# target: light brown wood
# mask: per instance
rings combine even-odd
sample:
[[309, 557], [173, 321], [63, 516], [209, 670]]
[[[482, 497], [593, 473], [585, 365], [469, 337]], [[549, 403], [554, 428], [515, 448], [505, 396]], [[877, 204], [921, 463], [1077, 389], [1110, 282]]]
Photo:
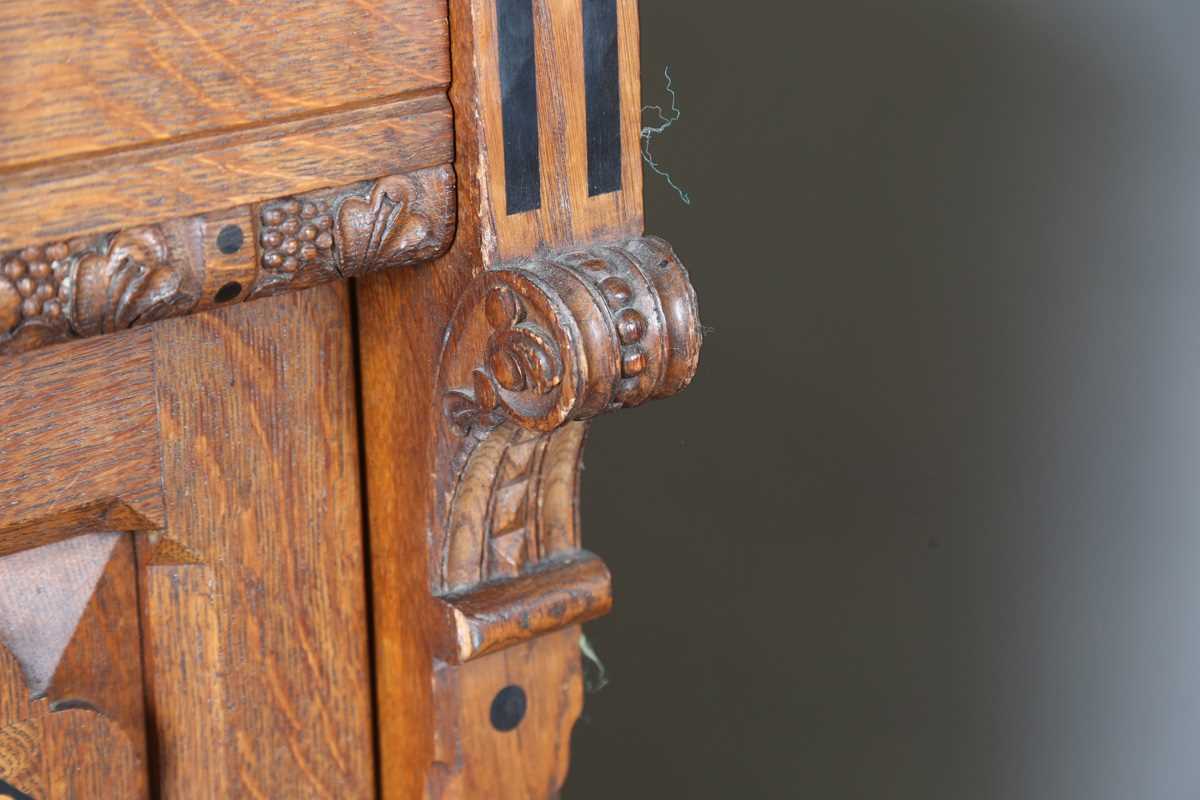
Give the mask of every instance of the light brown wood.
[[439, 659], [448, 664], [465, 662], [606, 614], [611, 608], [611, 577], [605, 564], [592, 553], [577, 551], [526, 568], [518, 577], [484, 583], [461, 592], [441, 596], [446, 616], [443, 636], [437, 651]]
[[150, 0], [3, 0], [0, 4], [5, 43], [0, 60], [0, 169], [42, 160], [85, 155], [216, 130], [243, 128], [272, 120], [313, 115], [406, 92], [445, 85], [449, 78], [445, 5], [435, 0], [389, 0], [377, 3], [330, 3], [317, 0], [263, 0], [253, 3], [176, 0], [161, 3]]
[[[0, 65], [0, 148], [0, 694], [0, 779], [39, 797], [283, 798], [330, 797], [545, 799], [556, 797], [566, 777], [571, 730], [582, 706], [579, 624], [611, 608], [611, 577], [600, 558], [581, 549], [578, 502], [582, 450], [591, 416], [678, 392], [694, 374], [700, 341], [695, 296], [670, 245], [642, 235], [637, 0], [615, 0], [619, 70], [611, 83], [619, 95], [619, 189], [590, 194], [588, 115], [584, 60], [614, 64], [613, 51], [584, 50], [584, 14], [607, 9], [573, 0], [531, 0], [536, 97], [540, 206], [508, 214], [496, 0], [222, 2], [138, 0], [0, 0], [0, 27], [10, 34]], [[434, 259], [412, 270], [372, 271]]]
[[69, 708], [0, 727], [0, 778], [14, 788], [42, 800], [71, 800], [94, 797], [117, 797], [138, 800], [146, 798], [144, 770], [125, 736], [111, 720], [89, 709]]
[[0, 250], [171, 219], [448, 163], [451, 159], [450, 112], [440, 88], [432, 94], [383, 102], [379, 105], [272, 124], [268, 127], [215, 133], [76, 160], [0, 171]]
[[146, 583], [143, 606], [150, 705], [162, 797], [368, 797], [372, 796], [371, 710], [351, 340], [346, 285], [334, 284], [154, 325], [155, 374], [162, 422], [167, 544], [139, 542]]
[[55, 351], [34, 352], [4, 359], [0, 388], [0, 555], [67, 538], [80, 532], [154, 530], [164, 525], [159, 462], [159, 444], [150, 335], [144, 328], [107, 341], [95, 340], [73, 343]]
[[[442, 328], [450, 312], [450, 304], [463, 284], [463, 274], [440, 268], [438, 261], [428, 269], [397, 271], [384, 281], [371, 277], [359, 281], [360, 363], [364, 444], [366, 460], [367, 505], [373, 585], [373, 628], [382, 798], [403, 800], [424, 797], [429, 766], [433, 761], [434, 700], [432, 691], [433, 641], [439, 614], [429, 590], [427, 530], [433, 511], [432, 485], [424, 476], [434, 473], [432, 434], [437, 407], [430, 367], [437, 359]], [[460, 196], [459, 225], [465, 220]]]
[[474, 0], [468, 3], [451, 0], [451, 18], [455, 33], [452, 42], [456, 89], [464, 88], [460, 69], [473, 71], [473, 95], [455, 91], [456, 124], [461, 128], [463, 113], [478, 113], [481, 117], [472, 132], [472, 145], [477, 149], [483, 234], [479, 242], [485, 265], [527, 255], [540, 248], [562, 248], [601, 240], [634, 237], [642, 232], [642, 177], [639, 145], [641, 97], [637, 0], [617, 0], [621, 109], [622, 190], [589, 197], [587, 187], [585, 104], [582, 44], [582, 3], [559, 0], [533, 0], [542, 198], [540, 210], [511, 215], [505, 214], [505, 183], [495, 0]]
[[[621, 190], [589, 197], [586, 172], [581, 5], [570, 0], [533, 0], [542, 207], [521, 214], [506, 214], [495, 0], [450, 0], [459, 220], [451, 252], [424, 270], [363, 278], [358, 290], [366, 475], [372, 557], [379, 742], [383, 798], [551, 798], [565, 779], [569, 734], [581, 702], [578, 621], [606, 611], [611, 600], [604, 565], [580, 554], [575, 516], [582, 424], [571, 421], [674, 392], [686, 384], [695, 368], [699, 339], [694, 294], [668, 245], [641, 238], [641, 199], [636, 4], [619, 0]], [[511, 680], [529, 697], [529, 711], [512, 732], [495, 729], [487, 714], [496, 692]], [[532, 430], [519, 436], [508, 421]]]
[[[440, 712], [436, 740], [436, 761], [430, 775], [429, 796], [449, 800], [546, 800], [556, 796], [568, 772], [570, 734], [583, 705], [578, 626], [572, 626], [460, 667], [438, 666], [434, 680], [435, 703]], [[523, 719], [513, 730], [496, 730], [490, 712], [499, 691], [510, 686], [523, 687], [527, 706]]]

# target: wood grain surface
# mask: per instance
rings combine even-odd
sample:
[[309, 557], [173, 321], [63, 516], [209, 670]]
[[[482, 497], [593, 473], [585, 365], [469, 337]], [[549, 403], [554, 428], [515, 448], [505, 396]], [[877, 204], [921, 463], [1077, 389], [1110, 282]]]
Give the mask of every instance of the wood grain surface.
[[340, 283], [165, 322], [153, 327], [156, 375], [163, 440], [163, 476], [166, 495], [165, 540], [139, 542], [139, 556], [145, 570], [143, 602], [150, 707], [162, 797], [372, 797], [372, 729], [351, 334], [346, 284]]
[[[458, 667], [438, 666], [434, 681], [435, 703], [440, 713], [436, 738], [436, 763], [431, 771], [428, 796], [445, 800], [551, 800], [565, 781], [569, 764], [570, 733], [583, 707], [583, 695], [578, 626], [572, 626]], [[525, 712], [516, 726], [509, 730], [498, 729], [492, 719], [492, 707], [501, 689], [519, 686], [525, 699]]]
[[[451, 56], [455, 74], [449, 95], [455, 110], [455, 167], [459, 182], [459, 217], [455, 242], [447, 255], [423, 269], [361, 278], [358, 291], [363, 420], [373, 585], [380, 766], [384, 799], [468, 796], [550, 798], [565, 775], [565, 757], [580, 691], [578, 638], [575, 626], [457, 666], [438, 665], [434, 654], [445, 612], [430, 600], [433, 527], [449, 490], [438, 472], [437, 435], [444, 411], [434, 368], [453, 309], [476, 275], [499, 262], [554, 248], [639, 235], [642, 227], [637, 20], [635, 0], [619, 0], [622, 172], [622, 191], [588, 196], [581, 5], [571, 0], [533, 0], [542, 206], [537, 210], [510, 216], [506, 212], [495, 0], [450, 0]], [[494, 732], [478, 705], [501, 674], [517, 661], [524, 664], [518, 674], [529, 697], [559, 696], [558, 716], [532, 714], [520, 724], [519, 749], [510, 747], [515, 737], [496, 747], [487, 737]], [[449, 732], [460, 724], [486, 727], [464, 732], [462, 749], [447, 755]], [[482, 795], [454, 794], [472, 786], [487, 788]], [[436, 697], [430, 680], [437, 669]]]
[[143, 329], [4, 359], [0, 385], [0, 555], [67, 538], [77, 533], [101, 531], [147, 531], [164, 525], [153, 359], [148, 329]]
[[[440, 87], [427, 93], [386, 100], [370, 106], [281, 121], [250, 129], [222, 130], [146, 146], [0, 171], [0, 250], [164, 220], [400, 173], [451, 161], [451, 112]], [[1, 109], [2, 131], [8, 128], [9, 119]]]
[[121, 798], [125, 800], [142, 800], [148, 798], [144, 768], [124, 734], [112, 720], [87, 708], [69, 708], [0, 726], [0, 778], [18, 790], [39, 800], [77, 800], [81, 798]]
[[449, 79], [445, 6], [437, 0], [386, 0], [377, 3], [310, 0], [262, 0], [252, 3], [204, 0], [3, 0], [0, 4], [0, 29], [5, 43], [0, 60], [0, 169], [74, 156], [88, 155], [221, 130], [243, 129], [271, 121], [315, 115], [418, 90], [444, 86]]

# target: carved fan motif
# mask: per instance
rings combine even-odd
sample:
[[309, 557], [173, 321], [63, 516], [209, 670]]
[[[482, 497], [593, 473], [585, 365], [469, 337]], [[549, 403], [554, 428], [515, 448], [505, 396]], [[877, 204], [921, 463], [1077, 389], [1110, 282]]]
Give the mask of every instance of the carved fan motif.
[[179, 292], [182, 275], [169, 264], [169, 252], [165, 236], [157, 227], [131, 229], [119, 233], [98, 251], [81, 256], [71, 279], [75, 286], [70, 313], [73, 328], [82, 336], [111, 332], [170, 316], [174, 306], [184, 301]]

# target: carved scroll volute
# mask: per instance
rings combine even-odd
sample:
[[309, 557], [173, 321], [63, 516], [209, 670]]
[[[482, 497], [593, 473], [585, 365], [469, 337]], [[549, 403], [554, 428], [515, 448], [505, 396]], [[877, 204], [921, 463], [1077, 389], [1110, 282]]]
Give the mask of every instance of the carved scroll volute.
[[608, 574], [600, 560], [580, 549], [577, 516], [579, 464], [587, 420], [600, 413], [676, 393], [690, 382], [697, 365], [701, 337], [695, 296], [684, 269], [669, 246], [657, 238], [640, 239], [552, 254], [486, 271], [465, 291], [446, 334], [438, 375], [443, 411], [439, 437], [439, 469], [443, 490], [431, 538], [432, 590], [447, 602], [452, 632], [447, 658], [461, 661], [603, 613], [609, 608]]
[[480, 420], [508, 418], [529, 429], [550, 432], [569, 420], [587, 419], [612, 408], [636, 406], [647, 400], [672, 395], [689, 383], [697, 365], [701, 337], [695, 296], [682, 266], [667, 243], [650, 237], [560, 254], [486, 271], [465, 294], [447, 333], [440, 374], [445, 410], [454, 427], [461, 432]]

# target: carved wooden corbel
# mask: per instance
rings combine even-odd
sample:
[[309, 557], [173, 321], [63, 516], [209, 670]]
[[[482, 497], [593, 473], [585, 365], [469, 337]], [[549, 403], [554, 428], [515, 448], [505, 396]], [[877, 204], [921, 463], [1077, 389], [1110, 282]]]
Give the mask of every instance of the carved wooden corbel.
[[499, 265], [480, 274], [463, 294], [445, 336], [437, 379], [442, 406], [437, 449], [441, 484], [431, 550], [432, 591], [444, 604], [446, 624], [438, 654], [447, 662], [458, 663], [608, 612], [611, 605], [610, 576], [600, 559], [581, 549], [578, 514], [580, 459], [589, 419], [604, 412], [675, 394], [690, 382], [697, 365], [701, 336], [696, 298], [683, 267], [667, 243], [650, 236]]

